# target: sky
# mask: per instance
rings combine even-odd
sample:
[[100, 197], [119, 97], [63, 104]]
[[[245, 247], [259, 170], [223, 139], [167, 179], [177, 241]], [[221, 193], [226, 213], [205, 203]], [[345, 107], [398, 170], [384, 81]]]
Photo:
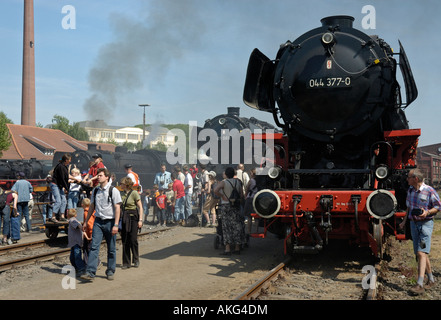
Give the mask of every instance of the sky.
[[[254, 117], [274, 124], [271, 114], [248, 108], [242, 101], [243, 90], [249, 57], [253, 49], [257, 48], [271, 59], [275, 58], [280, 45], [288, 40], [292, 41], [311, 29], [321, 26], [320, 19], [327, 16], [342, 14], [355, 17], [354, 27], [370, 34], [378, 34], [398, 52], [398, 38], [402, 42], [409, 60], [419, 92], [418, 98], [405, 111], [411, 128], [422, 128], [419, 146], [440, 143], [439, 125], [441, 114], [439, 99], [441, 66], [441, 43], [439, 33], [441, 29], [441, 0], [307, 0], [77, 0], [34, 0], [36, 85], [36, 121], [44, 126], [50, 124], [54, 115], [61, 115], [73, 122], [102, 119], [110, 125], [131, 126], [142, 124], [143, 110], [138, 104], [150, 104], [146, 109], [146, 122], [171, 124], [197, 121], [198, 126], [203, 126], [205, 120], [227, 112], [227, 107], [241, 107], [241, 116]], [[16, 125], [21, 123], [21, 89], [23, 26], [23, 0], [0, 0], [0, 108]], [[363, 30], [362, 20], [373, 11], [362, 11], [367, 4], [375, 9], [375, 29]], [[405, 100], [404, 86], [401, 82], [403, 100]]]

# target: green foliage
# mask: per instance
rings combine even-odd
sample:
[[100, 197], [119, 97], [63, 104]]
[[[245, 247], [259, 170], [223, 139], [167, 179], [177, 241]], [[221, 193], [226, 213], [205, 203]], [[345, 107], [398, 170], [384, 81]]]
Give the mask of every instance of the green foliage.
[[0, 157], [2, 156], [2, 152], [6, 150], [8, 150], [11, 145], [11, 140], [10, 136], [9, 131], [6, 125], [8, 123], [12, 123], [12, 121], [8, 118], [4, 112], [0, 112]]
[[53, 129], [57, 129], [67, 134], [73, 138], [82, 141], [89, 141], [89, 137], [85, 129], [80, 127], [78, 123], [73, 123], [72, 125], [70, 124], [68, 119], [65, 117], [58, 115], [54, 115], [52, 122], [54, 123], [52, 127]]

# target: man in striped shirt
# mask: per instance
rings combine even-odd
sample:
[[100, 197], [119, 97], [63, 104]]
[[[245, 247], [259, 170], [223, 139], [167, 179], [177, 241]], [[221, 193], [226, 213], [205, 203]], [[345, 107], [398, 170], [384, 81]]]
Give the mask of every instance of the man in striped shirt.
[[[432, 231], [434, 223], [433, 218], [441, 208], [441, 204], [440, 199], [436, 191], [431, 187], [424, 183], [424, 176], [420, 169], [413, 169], [409, 171], [407, 179], [410, 186], [407, 195], [406, 203], [407, 207], [407, 214], [400, 226], [402, 229], [409, 218], [414, 250], [418, 261], [418, 277], [417, 284], [409, 290], [414, 294], [422, 294], [426, 290], [434, 286], [434, 279], [429, 258]], [[428, 276], [428, 281], [426, 285], [423, 284], [425, 272]]]

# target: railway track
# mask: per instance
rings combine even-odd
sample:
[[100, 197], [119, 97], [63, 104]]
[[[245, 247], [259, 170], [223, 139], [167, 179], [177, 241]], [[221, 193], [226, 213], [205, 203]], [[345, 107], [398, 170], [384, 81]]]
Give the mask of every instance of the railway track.
[[[67, 241], [67, 236], [54, 239], [45, 239], [26, 243], [16, 244], [4, 247], [0, 247], [0, 257], [10, 255], [14, 255], [18, 253], [23, 256], [5, 261], [0, 261], [0, 272], [28, 265], [37, 264], [43, 262], [50, 261], [65, 257], [70, 254], [70, 248], [64, 248], [52, 249], [54, 248], [49, 246], [52, 245], [56, 242], [64, 242], [64, 244], [59, 244], [64, 246]], [[170, 229], [168, 228], [164, 228], [162, 229], [158, 229], [143, 231], [137, 236], [140, 238], [157, 232], [161, 232]], [[117, 237], [117, 241], [121, 241], [119, 234]], [[104, 240], [101, 244], [105, 244]], [[40, 251], [36, 253], [33, 251]]]
[[235, 298], [235, 300], [375, 300], [377, 292], [377, 277], [379, 270], [379, 264], [368, 264], [373, 262], [370, 258], [358, 257], [351, 255], [347, 257], [341, 255], [333, 256], [335, 249], [324, 257], [314, 256], [308, 258], [288, 259], [278, 265], [271, 270], [247, 289]]

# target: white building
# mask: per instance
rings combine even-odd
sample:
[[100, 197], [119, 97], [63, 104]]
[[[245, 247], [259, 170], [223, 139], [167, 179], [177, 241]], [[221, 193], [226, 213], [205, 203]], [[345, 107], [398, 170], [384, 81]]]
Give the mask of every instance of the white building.
[[[127, 142], [136, 144], [142, 141], [143, 137], [143, 131], [141, 128], [133, 127], [110, 126], [102, 120], [97, 120], [93, 121], [84, 121], [79, 123], [80, 127], [83, 127], [89, 135], [89, 139], [94, 142], [116, 142], [119, 146]], [[145, 130], [145, 145], [154, 146], [161, 142], [167, 147], [172, 146], [175, 142], [175, 135], [171, 133], [168, 129], [158, 126], [153, 126], [151, 131]]]

